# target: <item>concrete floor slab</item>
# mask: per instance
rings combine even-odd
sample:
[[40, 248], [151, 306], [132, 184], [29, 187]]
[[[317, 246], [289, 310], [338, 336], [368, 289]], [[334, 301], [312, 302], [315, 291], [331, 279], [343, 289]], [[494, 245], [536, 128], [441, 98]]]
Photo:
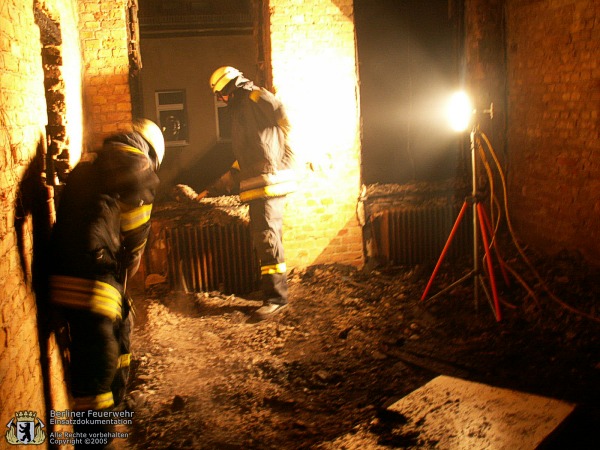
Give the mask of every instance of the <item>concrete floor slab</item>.
[[574, 409], [575, 405], [553, 399], [446, 376], [439, 376], [387, 408], [403, 415], [409, 422], [402, 427], [402, 433], [411, 432], [418, 433], [420, 442], [429, 442], [435, 448], [447, 450], [532, 450], [537, 448], [542, 442]]

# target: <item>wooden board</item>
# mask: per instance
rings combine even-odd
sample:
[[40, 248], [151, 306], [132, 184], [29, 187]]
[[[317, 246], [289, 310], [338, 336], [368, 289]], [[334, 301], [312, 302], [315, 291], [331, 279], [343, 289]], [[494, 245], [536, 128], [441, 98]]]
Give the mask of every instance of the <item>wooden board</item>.
[[393, 404], [388, 409], [402, 414], [408, 421], [402, 428], [402, 433], [417, 433], [420, 441], [447, 450], [476, 450], [480, 449], [531, 450], [536, 449], [549, 434], [570, 415], [576, 405], [549, 398], [468, 381], [446, 376], [438, 376], [425, 385]]

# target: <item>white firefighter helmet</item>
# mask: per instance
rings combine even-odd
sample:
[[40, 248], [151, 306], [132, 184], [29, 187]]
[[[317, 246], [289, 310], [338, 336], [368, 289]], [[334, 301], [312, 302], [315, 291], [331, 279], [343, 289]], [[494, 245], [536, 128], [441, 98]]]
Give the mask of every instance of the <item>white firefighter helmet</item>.
[[133, 121], [133, 130], [141, 134], [154, 150], [157, 159], [156, 164], [157, 171], [164, 157], [165, 149], [164, 137], [160, 129], [157, 124], [150, 120], [141, 118]]
[[214, 94], [215, 93], [222, 91], [226, 86], [229, 82], [233, 80], [242, 74], [239, 70], [233, 67], [228, 66], [224, 66], [219, 68], [214, 71], [210, 78], [210, 87]]

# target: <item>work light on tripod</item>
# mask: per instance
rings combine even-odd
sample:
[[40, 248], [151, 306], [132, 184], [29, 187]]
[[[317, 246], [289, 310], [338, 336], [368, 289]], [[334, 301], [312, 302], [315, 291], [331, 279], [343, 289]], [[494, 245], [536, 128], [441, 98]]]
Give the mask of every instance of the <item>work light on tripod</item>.
[[[466, 198], [464, 202], [428, 283], [421, 297], [421, 301], [425, 300], [459, 225], [467, 210], [468, 206], [472, 205], [473, 223], [473, 268], [469, 273], [431, 297], [435, 298], [453, 288], [457, 285], [471, 278], [474, 280], [474, 297], [475, 305], [478, 305], [479, 289], [481, 285], [491, 304], [493, 298], [493, 307], [497, 321], [501, 321], [501, 314], [499, 306], [499, 302], [490, 254], [490, 243], [488, 239], [488, 232], [490, 232], [489, 221], [478, 194], [476, 149], [480, 146], [479, 140], [480, 136], [479, 126], [476, 121], [479, 112], [474, 109], [468, 95], [462, 91], [451, 96], [447, 106], [447, 111], [449, 123], [452, 129], [458, 132], [464, 132], [471, 125], [470, 140], [472, 175], [472, 189], [471, 196]], [[491, 291], [491, 295], [484, 282], [480, 268], [479, 253], [479, 238], [481, 238], [485, 253], [485, 258]], [[481, 112], [493, 119], [493, 103], [490, 108]]]

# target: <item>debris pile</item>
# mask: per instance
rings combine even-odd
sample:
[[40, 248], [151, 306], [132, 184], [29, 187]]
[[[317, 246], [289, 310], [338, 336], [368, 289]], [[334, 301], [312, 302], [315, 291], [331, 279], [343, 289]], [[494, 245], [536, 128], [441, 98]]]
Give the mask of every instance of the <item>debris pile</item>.
[[[277, 316], [255, 325], [246, 320], [261, 303], [246, 298], [214, 292], [190, 294], [172, 293], [164, 284], [135, 295], [139, 320], [135, 330], [132, 390], [137, 415], [127, 443], [129, 449], [322, 449], [355, 448], [374, 450], [389, 448], [427, 448], [419, 436], [417, 424], [406, 424], [386, 408], [438, 375], [443, 374], [578, 403], [586, 413], [575, 424], [578, 429], [567, 431], [568, 448], [578, 448], [572, 439], [593, 439], [592, 424], [600, 418], [598, 382], [600, 367], [597, 351], [600, 335], [598, 323], [577, 316], [548, 302], [538, 307], [526, 299], [526, 293], [505, 287], [501, 294], [516, 307], [506, 309], [502, 322], [497, 323], [488, 304], [474, 306], [469, 283], [435, 300], [419, 302], [430, 268], [422, 266], [362, 271], [346, 266], [331, 265], [295, 270], [289, 274], [291, 305]], [[590, 307], [600, 293], [598, 282], [581, 276], [575, 261], [569, 268], [565, 260], [552, 266], [554, 283], [579, 282], [587, 291], [577, 305]], [[446, 266], [438, 281], [441, 285], [454, 281], [461, 271]], [[570, 291], [575, 296], [584, 293], [572, 284]]]

